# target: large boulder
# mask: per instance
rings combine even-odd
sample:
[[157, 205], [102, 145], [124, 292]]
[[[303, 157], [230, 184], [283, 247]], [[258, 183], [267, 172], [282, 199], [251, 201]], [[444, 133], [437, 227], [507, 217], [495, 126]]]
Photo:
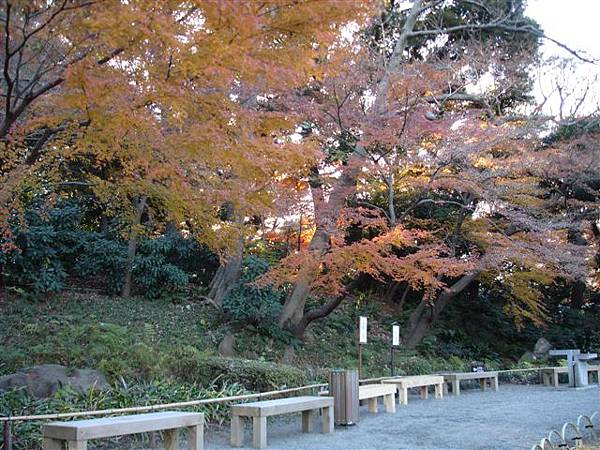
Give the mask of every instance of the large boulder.
[[549, 352], [552, 348], [552, 346], [548, 340], [542, 337], [540, 338], [539, 338], [534, 347], [533, 353], [536, 357], [538, 359], [543, 359], [547, 358]]
[[526, 351], [520, 358], [518, 361], [518, 364], [521, 365], [532, 363], [537, 359], [533, 352], [529, 351]]
[[87, 392], [91, 389], [96, 390], [105, 390], [110, 387], [104, 375], [100, 371], [85, 369], [71, 369], [60, 365], [48, 364], [29, 368], [17, 373], [7, 375], [0, 377], [0, 391], [8, 390], [12, 388], [26, 388], [31, 395], [37, 398], [47, 398], [52, 396], [58, 390], [63, 387], [70, 387], [79, 392]]

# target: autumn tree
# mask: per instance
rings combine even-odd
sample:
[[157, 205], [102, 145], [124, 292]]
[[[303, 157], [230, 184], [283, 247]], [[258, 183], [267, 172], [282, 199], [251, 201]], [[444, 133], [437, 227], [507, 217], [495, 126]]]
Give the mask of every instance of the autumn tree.
[[186, 227], [198, 238], [212, 246], [226, 261], [231, 248], [239, 248], [241, 222], [223, 215], [223, 208], [232, 208], [239, 219], [269, 208], [269, 185], [281, 174], [303, 171], [314, 157], [307, 145], [301, 153], [285, 139], [286, 131], [294, 128], [294, 112], [276, 112], [260, 100], [305, 80], [319, 55], [325, 51], [345, 19], [358, 17], [366, 4], [350, 2], [183, 2], [179, 1], [87, 2], [71, 1], [52, 2], [5, 2], [3, 14], [5, 110], [1, 137], [4, 145], [2, 203], [10, 211], [14, 206], [11, 200], [21, 180], [29, 177], [53, 186], [91, 189], [109, 213], [120, 213], [128, 223], [129, 253], [123, 292], [127, 296], [131, 290], [130, 275], [142, 218], [149, 214]]
[[[409, 320], [405, 342], [412, 346], [422, 338], [446, 304], [481, 274], [515, 259], [517, 267], [533, 266], [536, 257], [543, 254], [542, 235], [512, 237], [510, 215], [494, 213], [475, 223], [485, 222], [470, 243], [463, 239], [466, 221], [480, 207], [494, 204], [505, 191], [498, 180], [510, 178], [495, 161], [486, 168], [486, 156], [510, 153], [518, 138], [525, 144], [532, 130], [518, 125], [525, 119], [516, 107], [529, 100], [527, 66], [536, 57], [537, 39], [544, 35], [534, 23], [524, 17], [522, 3], [502, 2], [492, 5], [476, 2], [453, 2], [451, 6], [441, 2], [415, 2], [407, 10], [393, 3], [371, 27], [366, 39], [335, 49], [328, 61], [335, 67], [298, 94], [298, 103], [304, 102], [308, 125], [320, 136], [326, 157], [313, 169], [310, 182], [315, 214], [315, 231], [308, 250], [289, 257], [265, 279], [283, 285], [293, 282], [278, 322], [301, 336], [309, 323], [328, 314], [342, 301], [344, 285], [362, 273], [384, 282], [391, 279], [423, 294], [423, 299]], [[415, 214], [424, 208], [454, 207], [452, 227], [447, 223], [441, 233], [430, 232]], [[361, 185], [372, 185], [371, 177], [378, 179], [385, 194], [385, 204], [375, 204]], [[468, 92], [467, 85], [477, 84], [486, 72], [495, 82], [483, 93]], [[323, 306], [307, 311], [305, 307], [308, 295], [327, 294]], [[355, 243], [347, 237], [348, 226], [355, 224], [367, 230]], [[534, 318], [541, 310], [532, 299], [520, 311]], [[405, 206], [397, 197], [408, 190], [413, 194]], [[487, 55], [487, 60], [479, 61], [471, 55]]]

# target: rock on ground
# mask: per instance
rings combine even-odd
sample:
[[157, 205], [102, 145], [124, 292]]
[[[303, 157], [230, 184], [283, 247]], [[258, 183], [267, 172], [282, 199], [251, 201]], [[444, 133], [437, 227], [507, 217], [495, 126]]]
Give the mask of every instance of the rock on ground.
[[0, 377], [0, 391], [24, 387], [32, 395], [37, 398], [46, 398], [50, 397], [58, 390], [62, 387], [70, 387], [80, 392], [86, 392], [91, 389], [100, 390], [104, 390], [110, 387], [104, 375], [100, 371], [85, 369], [71, 369], [60, 365], [50, 364], [45, 365], [35, 366], [16, 373], [7, 375]]

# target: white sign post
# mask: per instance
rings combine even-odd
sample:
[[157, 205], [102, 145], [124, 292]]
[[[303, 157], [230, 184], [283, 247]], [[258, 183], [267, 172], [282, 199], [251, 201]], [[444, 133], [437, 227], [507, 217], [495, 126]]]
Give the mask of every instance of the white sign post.
[[359, 318], [359, 343], [362, 344], [366, 344], [367, 342], [367, 317], [361, 316]]
[[390, 348], [390, 371], [392, 378], [394, 375], [394, 351], [396, 346], [397, 348], [400, 344], [400, 327], [397, 325], [393, 325], [392, 328], [392, 344]]
[[367, 343], [367, 318], [363, 316], [359, 316], [359, 332], [358, 353], [358, 357], [359, 369], [358, 367], [359, 379], [360, 379], [362, 372], [362, 345]]
[[397, 325], [393, 325], [392, 328], [392, 345], [395, 346], [399, 346], [400, 344], [400, 327]]

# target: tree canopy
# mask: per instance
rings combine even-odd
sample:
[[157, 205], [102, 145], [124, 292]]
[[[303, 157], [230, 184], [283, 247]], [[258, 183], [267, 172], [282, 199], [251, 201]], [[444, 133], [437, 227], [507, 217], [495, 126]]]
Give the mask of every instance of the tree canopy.
[[[116, 256], [109, 264], [123, 296], [152, 283], [140, 277], [140, 266], [177, 284], [190, 282], [185, 267], [191, 254], [206, 261], [203, 296], [219, 308], [235, 286], [239, 295], [245, 256], [260, 254], [271, 263], [246, 290], [279, 289], [279, 294], [263, 294], [277, 305], [278, 325], [301, 337], [310, 323], [328, 315], [356, 290], [382, 291], [401, 309], [410, 306], [403, 341], [412, 347], [421, 341], [450, 301], [476, 285], [494, 291], [505, 300], [505, 311], [518, 322], [544, 323], [549, 314], [544, 302], [546, 286], [565, 281], [581, 303], [587, 292], [598, 288], [599, 191], [598, 115], [553, 118], [543, 115], [533, 96], [533, 65], [544, 64], [538, 51], [544, 30], [525, 14], [524, 1], [416, 0], [411, 3], [394, 1], [197, 1], [95, 0], [28, 1], [8, 0], [2, 5], [2, 108], [0, 114], [0, 204], [5, 267], [17, 267], [26, 253], [23, 238], [52, 239], [60, 224], [47, 216], [76, 204], [71, 226], [86, 233], [77, 256], [60, 249], [61, 271], [80, 263], [95, 247], [112, 245]], [[8, 283], [24, 283], [16, 274]], [[45, 265], [41, 257], [31, 268]]]

